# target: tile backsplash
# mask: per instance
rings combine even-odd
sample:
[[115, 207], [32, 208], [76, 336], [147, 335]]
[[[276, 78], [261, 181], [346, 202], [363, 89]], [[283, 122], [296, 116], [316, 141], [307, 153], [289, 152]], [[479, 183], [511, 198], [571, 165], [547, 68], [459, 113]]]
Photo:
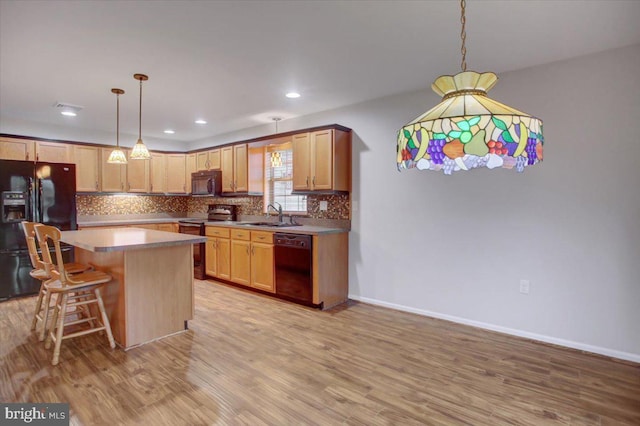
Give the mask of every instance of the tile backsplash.
[[[112, 194], [91, 195], [76, 195], [78, 216], [94, 216], [156, 214], [161, 213], [174, 215], [179, 214], [191, 216], [205, 216], [209, 204], [219, 203], [224, 204], [234, 204], [238, 206], [238, 216], [258, 216], [263, 214], [263, 198], [259, 196], [235, 197], [202, 197], [180, 196]], [[308, 195], [307, 200], [307, 217], [315, 219], [328, 219], [349, 220], [350, 198], [348, 194], [333, 194], [331, 195]], [[328, 209], [324, 211], [320, 211], [320, 201], [327, 201]]]

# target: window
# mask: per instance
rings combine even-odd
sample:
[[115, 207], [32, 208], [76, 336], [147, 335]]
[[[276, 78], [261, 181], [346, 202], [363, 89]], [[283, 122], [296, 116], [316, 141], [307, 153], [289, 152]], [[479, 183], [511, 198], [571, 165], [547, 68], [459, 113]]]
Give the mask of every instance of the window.
[[292, 148], [290, 143], [267, 147], [265, 158], [265, 165], [266, 189], [264, 199], [264, 208], [267, 212], [267, 206], [275, 202], [280, 204], [284, 212], [294, 213], [307, 212], [307, 197], [303, 195], [292, 195], [293, 183], [293, 157]]

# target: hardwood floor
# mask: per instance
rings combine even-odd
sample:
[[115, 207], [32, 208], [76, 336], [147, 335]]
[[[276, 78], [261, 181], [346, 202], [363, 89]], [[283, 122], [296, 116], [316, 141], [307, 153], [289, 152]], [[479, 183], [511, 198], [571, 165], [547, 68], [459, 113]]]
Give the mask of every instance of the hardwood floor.
[[88, 336], [64, 342], [58, 367], [50, 366], [51, 354], [29, 329], [33, 298], [0, 302], [0, 400], [6, 402], [71, 402], [71, 425], [207, 425], [218, 424], [275, 425], [304, 424], [389, 425], [462, 424], [485, 425], [519, 424], [640, 425], [640, 365], [610, 359], [443, 321], [355, 302], [322, 312], [206, 281], [196, 281], [196, 314], [189, 331], [127, 351], [109, 349], [103, 336]]

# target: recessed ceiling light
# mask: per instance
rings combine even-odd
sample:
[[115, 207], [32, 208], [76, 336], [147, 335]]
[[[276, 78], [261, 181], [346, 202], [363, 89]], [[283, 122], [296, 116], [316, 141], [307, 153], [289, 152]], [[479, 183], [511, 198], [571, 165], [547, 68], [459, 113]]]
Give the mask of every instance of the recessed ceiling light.
[[66, 116], [75, 117], [79, 111], [83, 109], [83, 107], [78, 105], [74, 105], [60, 102], [56, 102], [53, 106], [60, 111], [61, 114]]
[[286, 97], [291, 98], [299, 98], [301, 95], [299, 93], [295, 92], [290, 92], [286, 94]]
[[73, 111], [69, 111], [71, 110], [67, 111], [61, 111], [61, 113], [62, 115], [74, 117], [78, 115]]
[[197, 124], [207, 124], [207, 121], [200, 119], [199, 119], [194, 122]]
[[167, 129], [169, 130], [164, 130], [164, 133], [169, 134], [173, 134], [176, 132], [173, 130]]

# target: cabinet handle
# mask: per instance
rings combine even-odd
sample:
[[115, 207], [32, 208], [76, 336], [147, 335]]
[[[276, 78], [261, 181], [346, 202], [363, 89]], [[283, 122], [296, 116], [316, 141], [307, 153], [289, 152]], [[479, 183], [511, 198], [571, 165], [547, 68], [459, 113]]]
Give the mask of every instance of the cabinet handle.
[[249, 255], [249, 248], [247, 245], [246, 250], [247, 255]]
[[253, 245], [251, 248], [251, 251], [252, 255], [255, 255], [255, 250], [253, 249], [255, 249]]
[[95, 183], [95, 189], [98, 190], [99, 188], [99, 184], [97, 180]]
[[314, 176], [312, 180], [312, 184], [315, 188], [315, 181], [316, 177]]
[[26, 155], [25, 160], [29, 160], [29, 152], [26, 152]]
[[309, 176], [307, 176], [306, 179], [306, 185], [308, 188], [309, 184]]
[[36, 156], [36, 161], [39, 161], [39, 153], [37, 153]]
[[128, 189], [126, 190], [130, 191], [131, 189], [131, 185], [129, 181], [128, 184]]
[[151, 182], [150, 186], [150, 190], [152, 193], [153, 189], [153, 185]]
[[125, 191], [124, 190], [124, 183], [121, 182], [121, 190]]

